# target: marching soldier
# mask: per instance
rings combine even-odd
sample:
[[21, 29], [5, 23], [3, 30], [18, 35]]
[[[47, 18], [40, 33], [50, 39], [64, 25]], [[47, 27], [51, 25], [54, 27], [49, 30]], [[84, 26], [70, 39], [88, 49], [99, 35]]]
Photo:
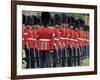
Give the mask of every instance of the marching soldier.
[[62, 65], [63, 67], [67, 66], [67, 62], [68, 54], [67, 47], [68, 49], [68, 39], [69, 35], [68, 22], [68, 16], [67, 18], [66, 14], [62, 14], [62, 22], [60, 30], [60, 38], [62, 46]]
[[27, 38], [28, 40], [28, 35], [30, 32], [30, 24], [27, 19], [29, 19], [27, 17], [29, 16], [26, 16], [25, 27], [23, 29], [22, 34], [22, 38], [23, 36], [22, 41], [23, 47], [25, 51], [26, 59], [25, 58], [26, 62], [26, 68], [30, 68], [30, 54]]
[[70, 34], [69, 39], [68, 54], [69, 55], [68, 58], [69, 58], [68, 61], [68, 66], [73, 66], [74, 64], [74, 53], [75, 55], [74, 48], [74, 29], [73, 31], [74, 27], [74, 18], [72, 17], [70, 17], [69, 30], [69, 36]]
[[33, 34], [32, 25], [33, 27], [34, 22], [33, 21], [33, 17], [31, 16], [27, 16], [27, 21], [28, 25], [30, 28], [28, 34], [27, 43], [29, 48], [29, 52], [30, 62], [30, 66], [31, 68], [35, 68], [36, 67], [35, 56], [36, 55], [35, 51], [35, 47], [36, 37], [35, 39], [36, 34]]
[[[65, 58], [64, 53], [65, 55], [64, 48], [65, 44], [61, 38], [62, 38], [63, 34], [62, 35], [63, 31], [61, 26], [61, 22], [62, 18], [60, 14], [56, 14], [55, 17], [55, 25], [57, 29], [55, 30], [57, 30], [56, 33], [56, 38], [58, 36], [58, 39], [60, 40], [56, 41], [57, 46], [59, 46], [58, 49], [58, 55], [56, 56], [59, 56], [59, 61], [58, 59], [59, 66], [63, 66], [64, 68], [65, 64]], [[59, 35], [57, 35], [57, 34], [58, 34]], [[57, 44], [57, 42], [58, 42], [58, 43]]]
[[63, 15], [62, 23], [63, 21], [63, 26], [64, 24], [66, 29], [65, 32], [65, 51], [66, 59], [66, 63], [67, 65], [65, 66], [69, 66], [70, 63], [69, 62], [70, 59], [69, 54], [68, 48], [69, 42], [70, 33], [69, 32], [70, 28], [69, 30], [70, 17], [69, 16], [65, 16], [65, 18]]
[[24, 14], [23, 16], [22, 19], [23, 17], [22, 23], [23, 25], [22, 30], [23, 28], [22, 35], [22, 48], [25, 49], [26, 39], [28, 39], [23, 36], [25, 36], [24, 32], [26, 19], [25, 20], [26, 16]]
[[61, 58], [60, 56], [61, 56], [60, 48], [60, 44], [58, 43], [60, 43], [59, 38], [60, 40], [60, 34], [59, 29], [61, 21], [61, 19], [59, 15], [60, 14], [55, 14], [54, 17], [54, 23], [55, 21], [54, 25], [55, 24], [54, 28], [55, 26], [54, 31], [54, 47], [53, 60], [53, 67], [56, 67], [61, 66], [61, 60], [60, 62]]
[[35, 43], [35, 49], [34, 47], [35, 55], [35, 60], [37, 68], [39, 68], [39, 51], [37, 43], [38, 42], [37, 37], [38, 37], [37, 33], [38, 29], [42, 26], [40, 26], [41, 22], [40, 21], [40, 17], [33, 16], [34, 22], [34, 24], [32, 29], [33, 35], [36, 35], [34, 36], [36, 40]]
[[79, 52], [80, 54], [79, 49], [79, 42], [78, 41], [79, 35], [78, 31], [79, 32], [78, 26], [79, 28], [79, 21], [77, 20], [75, 20], [75, 24], [74, 31], [75, 29], [74, 36], [74, 44], [75, 42], [74, 49], [75, 49], [74, 54], [74, 66], [76, 66], [80, 64], [80, 61]]
[[80, 61], [78, 65], [81, 65], [83, 61], [83, 54], [84, 56], [83, 51], [83, 47], [84, 41], [83, 28], [83, 24], [84, 24], [80, 18], [79, 20], [79, 24], [80, 22], [79, 29], [79, 36], [78, 40], [79, 44], [79, 49], [80, 53], [79, 51], [79, 57]]
[[84, 54], [84, 58], [89, 58], [89, 26], [87, 25], [85, 25], [86, 29], [84, 30], [86, 30], [84, 34], [85, 34], [85, 39], [84, 37], [85, 41], [84, 39], [85, 43], [85, 53], [87, 54]]
[[87, 52], [88, 52], [87, 56], [89, 59], [89, 27], [88, 25], [87, 32], [87, 40], [88, 48], [87, 46], [88, 50]]
[[[55, 62], [55, 58], [54, 57], [56, 56], [52, 55], [56, 52], [54, 52], [54, 47], [53, 48], [51, 51], [50, 49], [50, 55], [51, 67], [56, 67], [55, 64], [57, 64], [53, 62]], [[50, 24], [48, 25], [48, 29], [49, 27], [52, 31], [56, 28], [54, 26], [55, 20], [54, 22], [54, 17], [52, 16], [50, 20]], [[52, 43], [53, 41], [52, 46], [54, 46], [54, 45], [54, 39], [51, 40], [53, 40]], [[53, 36], [54, 38], [55, 34], [53, 31]]]
[[48, 24], [49, 26], [51, 16], [49, 12], [42, 12], [41, 15], [41, 20], [43, 27], [38, 29], [37, 34], [38, 38], [37, 36], [38, 41], [38, 45], [39, 51], [40, 60], [39, 64], [40, 68], [49, 67], [51, 67], [50, 54], [51, 56], [50, 51], [51, 50], [53, 49], [52, 43], [53, 45], [53, 32], [49, 27], [48, 29]]

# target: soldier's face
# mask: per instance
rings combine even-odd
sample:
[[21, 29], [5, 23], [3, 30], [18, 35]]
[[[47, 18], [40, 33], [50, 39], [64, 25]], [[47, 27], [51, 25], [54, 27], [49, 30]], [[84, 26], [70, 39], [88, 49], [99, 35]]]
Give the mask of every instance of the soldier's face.
[[71, 25], [70, 28], [73, 29], [75, 27]]
[[66, 24], [64, 23], [61, 25], [64, 27], [66, 27]]
[[59, 27], [59, 25], [55, 25], [55, 27]]
[[40, 25], [35, 25], [38, 27], [40, 27]]
[[66, 24], [66, 28], [67, 27], [70, 25]]
[[82, 32], [83, 28], [82, 27], [79, 28]]
[[75, 28], [76, 31], [78, 31], [78, 28]]

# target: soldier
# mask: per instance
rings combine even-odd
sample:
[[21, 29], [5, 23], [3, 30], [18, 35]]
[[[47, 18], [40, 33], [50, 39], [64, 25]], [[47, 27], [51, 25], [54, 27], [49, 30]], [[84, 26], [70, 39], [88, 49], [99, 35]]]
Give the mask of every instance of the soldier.
[[26, 16], [24, 15], [22, 15], [22, 19], [23, 17], [22, 22], [23, 26], [22, 27], [22, 31], [23, 29], [22, 34], [22, 48], [25, 49], [26, 40], [24, 39], [25, 37], [24, 36], [24, 32], [26, 20]]
[[63, 21], [63, 26], [64, 24], [66, 29], [65, 32], [65, 49], [66, 61], [67, 65], [65, 66], [69, 66], [70, 63], [69, 62], [70, 59], [68, 58], [70, 58], [69, 55], [68, 47], [69, 43], [69, 39], [70, 35], [69, 31], [70, 31], [69, 27], [70, 23], [70, 17], [69, 16], [65, 16], [65, 18], [63, 15], [62, 23]]
[[88, 47], [88, 53], [87, 57], [89, 58], [89, 45], [90, 41], [89, 38], [90, 40], [89, 31], [89, 26], [88, 24], [87, 31], [87, 35]]
[[86, 27], [85, 29], [86, 25], [84, 25], [83, 30], [83, 54], [82, 59], [84, 59], [85, 58], [86, 50], [85, 51], [86, 45], [86, 38], [85, 40], [86, 34]]
[[79, 42], [78, 44], [79, 32], [78, 34], [79, 30], [78, 28], [79, 26], [79, 21], [77, 20], [75, 20], [75, 24], [74, 31], [75, 29], [74, 36], [74, 44], [75, 42], [74, 50], [75, 48], [74, 53], [74, 66], [78, 66], [76, 65], [80, 64], [79, 49]]
[[84, 42], [85, 40], [85, 51], [84, 58], [89, 58], [89, 26], [87, 25], [85, 25], [85, 29], [86, 27], [85, 31], [85, 35], [84, 40], [85, 38]]
[[83, 30], [83, 26], [84, 24], [80, 18], [79, 20], [79, 24], [80, 22], [79, 29], [79, 36], [78, 40], [79, 44], [79, 52], [80, 50], [79, 54], [80, 58], [79, 56], [80, 61], [78, 65], [81, 65], [83, 61], [83, 57], [84, 53], [83, 55], [83, 49], [84, 39]]
[[49, 12], [42, 12], [41, 15], [41, 20], [43, 27], [39, 29], [38, 29], [37, 33], [38, 37], [37, 40], [38, 38], [38, 44], [39, 50], [40, 60], [39, 64], [40, 68], [49, 67], [51, 67], [50, 54], [51, 56], [50, 51], [50, 50], [54, 49], [53, 48], [52, 44], [53, 42], [52, 38], [53, 40], [53, 32], [49, 27], [48, 29], [48, 24], [49, 26], [51, 16]]
[[[54, 49], [50, 50], [50, 55], [51, 67], [56, 67], [55, 59], [57, 61], [54, 55], [55, 51], [53, 46], [53, 48]], [[52, 30], [53, 32], [53, 38], [55, 36], [54, 29], [55, 29], [54, 22], [55, 24], [54, 18], [55, 17], [51, 16], [50, 23], [48, 26], [48, 28]], [[54, 46], [54, 38], [53, 40], [52, 38], [53, 42], [52, 40], [53, 43], [50, 45]]]
[[27, 51], [26, 44], [26, 40], [27, 38], [25, 34], [24, 33], [25, 26], [26, 22], [26, 16], [24, 15], [22, 15], [22, 25], [23, 23], [22, 28], [22, 60], [23, 66], [21, 66], [25, 68], [24, 64], [25, 66], [26, 64], [24, 63], [28, 63], [26, 61], [26, 54], [28, 50]]
[[33, 40], [32, 38], [33, 42], [33, 51], [34, 53], [32, 57], [34, 58], [31, 60], [34, 60], [35, 67], [39, 67], [39, 55], [37, 47], [37, 34], [36, 30], [37, 32], [36, 27], [38, 23], [37, 17], [36, 16], [32, 16], [32, 17], [34, 21], [33, 26], [32, 24], [32, 29], [31, 29], [33, 36]]
[[35, 51], [35, 47], [36, 37], [35, 36], [37, 35], [33, 34], [33, 32], [32, 27], [34, 23], [34, 20], [32, 16], [27, 16], [27, 19], [28, 25], [30, 28], [28, 34], [27, 42], [29, 49], [30, 62], [30, 66], [31, 68], [35, 68], [36, 67], [35, 56], [36, 55]]
[[28, 22], [28, 16], [26, 16], [25, 27], [23, 28], [22, 35], [23, 39], [22, 40], [22, 44], [24, 48], [26, 57], [25, 61], [26, 59], [26, 68], [30, 68], [30, 54], [29, 56], [30, 52], [29, 54], [29, 48], [27, 38], [28, 40], [28, 35], [30, 32], [30, 22]]
[[68, 66], [73, 66], [74, 64], [74, 29], [73, 31], [74, 27], [74, 18], [72, 17], [70, 17], [69, 30], [69, 36], [70, 34], [69, 39], [68, 52]]
[[62, 46], [62, 65], [63, 67], [67, 66], [67, 62], [68, 58], [67, 60], [68, 54], [68, 50], [67, 52], [68, 44], [68, 40], [69, 34], [68, 21], [68, 16], [65, 16], [67, 15], [63, 13], [62, 16], [62, 22], [60, 30], [61, 35], [60, 33], [60, 38]]
[[60, 40], [60, 35], [59, 28], [61, 21], [61, 16], [60, 18], [59, 14], [55, 14], [54, 17], [54, 23], [55, 21], [54, 26], [55, 27], [53, 31], [54, 31], [54, 47], [53, 60], [53, 67], [57, 67], [61, 65], [60, 61], [61, 63], [60, 59], [61, 61], [60, 57], [61, 53], [60, 50], [60, 46], [59, 42], [60, 44], [59, 38]]

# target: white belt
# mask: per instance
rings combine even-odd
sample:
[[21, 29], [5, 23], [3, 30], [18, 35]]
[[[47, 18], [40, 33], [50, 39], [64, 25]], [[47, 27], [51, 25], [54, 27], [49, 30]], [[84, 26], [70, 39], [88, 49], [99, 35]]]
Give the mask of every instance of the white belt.
[[60, 39], [66, 40], [65, 39], [67, 38], [60, 37]]
[[75, 40], [70, 38], [69, 38], [69, 40]]
[[66, 38], [66, 40], [69, 40], [69, 38]]
[[70, 39], [69, 37], [69, 40], [77, 41], [79, 40], [74, 39]]
[[88, 39], [84, 39], [86, 41], [90, 41]]
[[74, 39], [74, 41], [79, 41], [75, 39]]
[[83, 40], [85, 39], [79, 38], [78, 37], [79, 40]]
[[24, 33], [24, 35], [27, 35], [29, 33]]
[[60, 40], [58, 38], [54, 38], [54, 40]]
[[65, 38], [61, 37], [60, 39], [68, 40], [70, 38]]
[[38, 39], [41, 41], [52, 41], [49, 39]]
[[33, 38], [32, 38], [28, 38], [28, 40], [37, 40]]

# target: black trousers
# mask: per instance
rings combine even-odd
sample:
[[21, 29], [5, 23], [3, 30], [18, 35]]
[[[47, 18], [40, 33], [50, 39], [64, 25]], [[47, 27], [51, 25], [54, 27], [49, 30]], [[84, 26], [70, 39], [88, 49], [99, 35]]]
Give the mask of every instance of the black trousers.
[[76, 63], [78, 67], [80, 64], [80, 48], [77, 48], [77, 60]]
[[54, 49], [52, 60], [53, 60], [53, 67], [58, 67], [59, 65], [59, 50]]
[[40, 58], [39, 54], [39, 50], [35, 48], [36, 58], [36, 65], [38, 69], [39, 67], [39, 56]]
[[42, 68], [46, 68], [51, 67], [51, 61], [50, 57], [51, 55], [49, 50], [40, 50], [39, 53], [40, 58], [39, 59], [39, 67]]
[[70, 48], [70, 45], [68, 48], [68, 53], [67, 62], [67, 66], [70, 67], [73, 65], [73, 57], [72, 59], [73, 52], [73, 48]]
[[83, 46], [81, 46], [79, 47], [80, 51], [79, 49], [80, 61], [80, 66], [83, 62], [84, 57], [83, 57], [85, 53], [84, 54], [84, 50]]
[[62, 65], [62, 49], [60, 47], [58, 50], [58, 67], [61, 67]]
[[89, 50], [89, 44], [87, 47], [87, 57], [89, 58], [90, 55], [89, 54], [90, 50], [89, 52], [90, 48]]
[[30, 58], [31, 68], [35, 68], [36, 66], [36, 56], [35, 49], [31, 48], [30, 49]]
[[73, 50], [73, 65], [76, 66], [77, 66], [77, 48], [74, 47]]
[[24, 50], [25, 50], [26, 59], [25, 57], [26, 64], [26, 68], [30, 68], [30, 58], [29, 51], [25, 46]]
[[65, 50], [67, 49], [63, 48], [62, 51], [62, 67], [65, 67], [66, 65], [66, 51]]
[[85, 46], [85, 51], [84, 58], [89, 58], [89, 45]]

